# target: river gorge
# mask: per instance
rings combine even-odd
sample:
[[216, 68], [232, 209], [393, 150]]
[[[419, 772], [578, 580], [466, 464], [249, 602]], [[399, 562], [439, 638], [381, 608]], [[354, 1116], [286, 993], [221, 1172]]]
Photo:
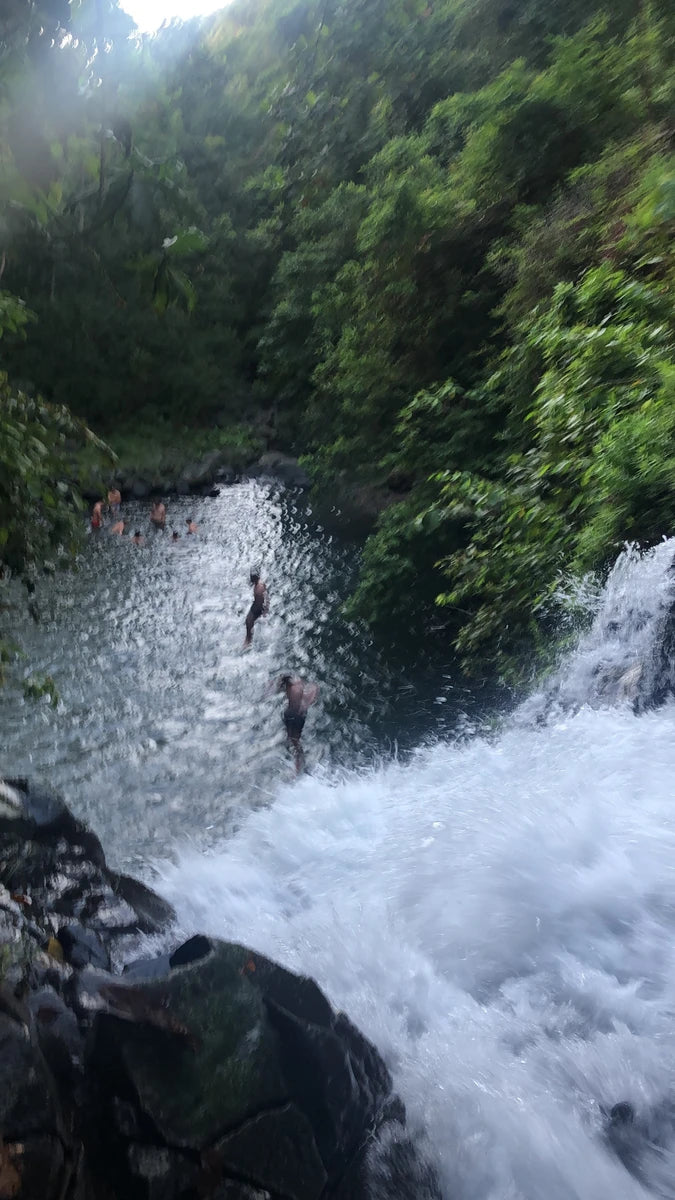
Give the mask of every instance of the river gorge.
[[[490, 703], [443, 670], [395, 673], [338, 611], [353, 579], [359, 544], [317, 525], [306, 499], [256, 480], [225, 490], [217, 500], [173, 502], [167, 523], [181, 529], [194, 514], [200, 533], [173, 546], [166, 535], [151, 535], [140, 547], [104, 536], [90, 538], [77, 574], [48, 580], [36, 598], [43, 619], [21, 637], [33, 669], [52, 673], [60, 691], [59, 707], [25, 703], [10, 691], [0, 699], [5, 774], [47, 778], [100, 837], [112, 864], [146, 879], [175, 907], [180, 935], [202, 933], [251, 945], [291, 970], [310, 975], [378, 1048], [406, 1105], [409, 1128], [427, 1150], [446, 1200], [621, 1200], [674, 1196], [675, 1106], [675, 848], [673, 704], [640, 711], [630, 698], [596, 687], [597, 681], [645, 664], [658, 647], [672, 599], [672, 541], [642, 555], [627, 551], [594, 601], [595, 619], [548, 685], [495, 726]], [[297, 779], [284, 743], [279, 700], [264, 689], [285, 668], [317, 681], [322, 693], [305, 726], [307, 771]], [[258, 564], [271, 592], [270, 616], [257, 624], [251, 652], [241, 653], [249, 566]], [[613, 1131], [611, 1110], [625, 1101], [632, 1108], [629, 1134]]]

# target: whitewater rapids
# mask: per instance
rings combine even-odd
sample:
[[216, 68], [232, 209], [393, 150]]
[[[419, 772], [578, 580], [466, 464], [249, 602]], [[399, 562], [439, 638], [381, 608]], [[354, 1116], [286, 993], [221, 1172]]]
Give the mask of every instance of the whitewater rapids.
[[[447, 1200], [616, 1200], [675, 1195], [675, 1120], [665, 1119], [675, 1094], [675, 706], [636, 715], [629, 704], [603, 706], [590, 694], [533, 722], [521, 712], [498, 733], [427, 747], [406, 763], [391, 762], [361, 774], [305, 778], [281, 788], [270, 807], [254, 812], [235, 836], [209, 855], [186, 851], [175, 864], [162, 864], [160, 888], [177, 908], [181, 928], [239, 940], [318, 980], [335, 1006], [342, 1007], [382, 1051], [407, 1106], [410, 1127], [425, 1137]], [[672, 594], [669, 573], [675, 547], [672, 541], [641, 557], [635, 550], [624, 554], [597, 605], [596, 622], [560, 673], [569, 694], [571, 679], [590, 681], [621, 646], [621, 664], [646, 654], [645, 624], [655, 641]], [[606, 1141], [606, 1112], [619, 1101], [630, 1101], [645, 1135], [633, 1170], [629, 1172]]]

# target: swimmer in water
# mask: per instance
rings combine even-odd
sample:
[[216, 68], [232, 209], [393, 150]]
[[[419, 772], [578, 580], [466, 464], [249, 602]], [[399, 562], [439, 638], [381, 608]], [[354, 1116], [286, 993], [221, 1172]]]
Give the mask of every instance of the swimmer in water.
[[110, 530], [110, 534], [119, 535], [123, 535], [125, 530], [126, 523], [124, 519], [120, 519], [112, 525]]
[[145, 539], [139, 530], [136, 530], [131, 540], [134, 544], [139, 545], [143, 544]]
[[253, 586], [253, 602], [245, 620], [246, 634], [244, 644], [245, 649], [251, 645], [254, 625], [259, 617], [267, 614], [269, 606], [269, 597], [265, 583], [261, 581], [260, 576], [256, 571], [251, 571], [250, 576], [250, 581]]
[[172, 532], [172, 542], [176, 542], [180, 539], [180, 535], [178, 531], [174, 529]]
[[285, 674], [278, 680], [277, 691], [285, 691], [287, 702], [287, 707], [283, 715], [289, 745], [294, 751], [296, 770], [299, 774], [303, 760], [303, 754], [300, 741], [306, 718], [308, 708], [317, 700], [319, 689], [316, 683], [304, 681], [289, 674]]
[[166, 516], [166, 506], [160, 501], [154, 501], [151, 508], [150, 521], [155, 527], [155, 528], [163, 530], [165, 528]]
[[112, 486], [108, 492], [107, 496], [109, 512], [112, 516], [116, 516], [119, 514], [121, 503], [121, 494], [118, 488]]
[[187, 534], [196, 534], [198, 531], [198, 527], [194, 521], [193, 517], [186, 518], [187, 530]]

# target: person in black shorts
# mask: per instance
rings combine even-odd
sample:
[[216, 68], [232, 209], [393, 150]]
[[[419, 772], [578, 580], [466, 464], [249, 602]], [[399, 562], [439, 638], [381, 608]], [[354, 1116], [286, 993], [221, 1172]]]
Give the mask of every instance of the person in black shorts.
[[300, 745], [300, 741], [306, 718], [308, 708], [317, 698], [319, 690], [317, 683], [310, 683], [294, 677], [289, 674], [285, 674], [278, 680], [277, 691], [285, 691], [288, 703], [283, 718], [286, 729], [289, 744], [294, 750], [296, 766], [296, 771], [300, 770], [302, 763], [302, 751]]
[[251, 646], [254, 624], [259, 617], [268, 613], [269, 599], [265, 583], [261, 581], [260, 575], [253, 570], [250, 574], [250, 581], [253, 586], [253, 602], [247, 615], [245, 623], [246, 633], [244, 647]]

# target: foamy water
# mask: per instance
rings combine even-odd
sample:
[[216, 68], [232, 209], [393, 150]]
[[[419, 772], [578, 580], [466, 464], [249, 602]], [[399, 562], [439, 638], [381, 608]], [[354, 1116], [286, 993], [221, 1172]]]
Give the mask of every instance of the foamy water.
[[[344, 1008], [385, 1055], [415, 1131], [424, 1131], [447, 1200], [623, 1200], [643, 1196], [675, 1197], [675, 1122], [668, 1115], [675, 1088], [675, 712], [673, 704], [637, 717], [628, 704], [604, 708], [594, 692], [583, 704], [583, 679], [597, 679], [596, 667], [622, 644], [631, 663], [652, 652], [669, 592], [673, 542], [645, 556], [625, 555], [599, 604], [594, 628], [560, 673], [576, 703], [569, 713], [528, 725], [522, 712], [500, 734], [427, 748], [405, 764], [392, 762], [362, 774], [306, 778], [280, 788], [270, 808], [253, 812], [236, 836], [208, 856], [192, 852], [161, 868], [161, 889], [175, 904], [184, 933], [199, 930], [242, 941], [317, 979], [335, 1005]], [[646, 1130], [632, 1174], [606, 1144], [604, 1111], [621, 1100], [630, 1100]], [[646, 636], [645, 610], [661, 613]], [[613, 585], [612, 616], [605, 620]]]
[[[561, 664], [554, 676], [523, 705], [519, 716], [527, 721], [544, 714], [576, 707], [584, 703], [609, 703], [616, 699], [650, 694], [663, 667], [661, 652], [664, 627], [675, 598], [675, 573], [672, 569], [675, 553], [675, 539], [666, 539], [643, 555], [636, 545], [629, 545], [618, 558], [603, 588], [599, 589], [592, 579], [575, 586], [572, 598], [575, 608], [586, 608], [593, 616], [592, 624]], [[675, 682], [671, 663], [670, 682]]]

